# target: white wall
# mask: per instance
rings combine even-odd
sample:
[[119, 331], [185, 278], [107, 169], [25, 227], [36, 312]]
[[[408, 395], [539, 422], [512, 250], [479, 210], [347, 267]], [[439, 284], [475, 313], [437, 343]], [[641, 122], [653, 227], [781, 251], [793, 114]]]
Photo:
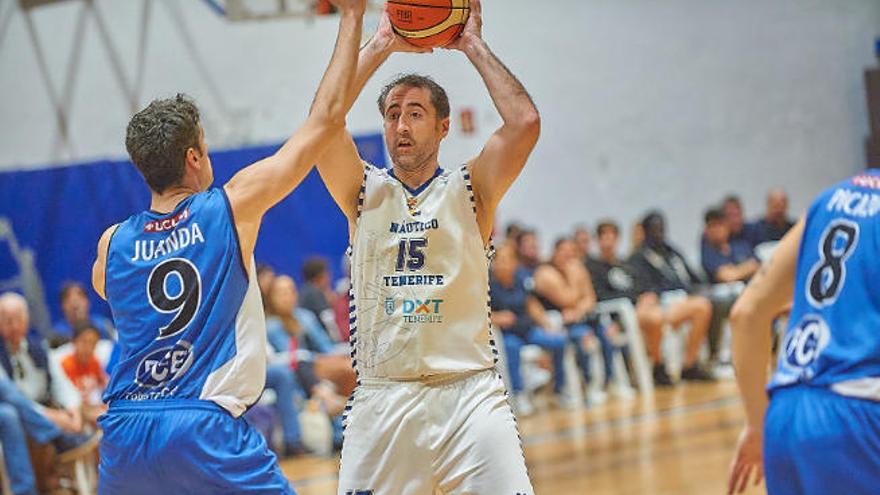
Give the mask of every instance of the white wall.
[[[670, 234], [689, 253], [694, 253], [703, 209], [729, 191], [741, 193], [750, 217], [761, 213], [764, 193], [771, 185], [782, 185], [791, 193], [793, 210], [800, 212], [819, 189], [863, 166], [862, 141], [868, 131], [861, 70], [874, 63], [872, 39], [880, 33], [880, 3], [875, 0], [553, 0], [547, 3], [522, 0], [484, 0], [485, 39], [531, 91], [543, 115], [543, 136], [527, 168], [502, 205], [500, 223], [516, 218], [539, 227], [547, 243], [575, 223], [611, 216], [629, 224], [649, 207], [660, 207], [670, 215]], [[152, 1], [140, 106], [153, 97], [183, 91], [195, 96], [202, 108], [210, 146], [223, 147], [282, 140], [302, 121], [335, 37], [335, 18], [230, 24], [196, 0]], [[124, 156], [124, 130], [130, 111], [92, 17], [86, 20], [84, 42], [70, 95], [71, 149], [54, 147], [57, 133], [52, 109], [22, 14], [13, 2], [1, 2], [0, 19], [0, 169], [14, 169], [107, 156]], [[396, 55], [381, 69], [349, 116], [354, 132], [379, 130], [380, 120], [373, 101], [382, 83], [400, 71], [415, 70], [433, 75], [449, 90], [454, 110], [471, 106], [477, 115], [478, 134], [468, 138], [455, 130], [444, 145], [441, 161], [450, 166], [472, 157], [499, 121], [479, 77], [460, 53], [439, 52], [432, 55]], [[71, 1], [32, 11], [56, 89], [64, 82], [81, 1]], [[141, 8], [139, 0], [95, 0], [121, 58], [129, 85], [134, 86]], [[179, 19], [193, 43], [187, 43], [174, 19]], [[204, 70], [192, 59], [188, 46], [197, 53]]]

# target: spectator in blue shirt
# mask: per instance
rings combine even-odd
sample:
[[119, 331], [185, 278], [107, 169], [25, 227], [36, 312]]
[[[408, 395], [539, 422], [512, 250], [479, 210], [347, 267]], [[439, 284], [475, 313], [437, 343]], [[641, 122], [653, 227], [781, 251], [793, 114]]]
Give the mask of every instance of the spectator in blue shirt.
[[524, 390], [523, 381], [520, 368], [520, 351], [525, 344], [537, 345], [551, 353], [554, 367], [554, 391], [560, 395], [565, 383], [563, 360], [567, 338], [564, 331], [550, 333], [543, 307], [531, 294], [534, 283], [528, 273], [518, 265], [516, 254], [512, 246], [502, 246], [498, 251], [492, 266], [490, 281], [491, 305], [491, 318], [493, 325], [502, 331], [513, 397], [513, 404], [518, 414], [529, 415], [534, 409]]
[[729, 227], [723, 210], [713, 208], [707, 211], [704, 217], [705, 223], [705, 230], [701, 245], [701, 258], [703, 268], [711, 283], [724, 283], [749, 280], [756, 273], [760, 266], [755, 256], [751, 245], [746, 241], [741, 239], [737, 240], [730, 239]]
[[103, 316], [91, 313], [90, 302], [85, 287], [77, 282], [70, 281], [64, 284], [60, 292], [61, 307], [64, 318], [54, 324], [53, 331], [58, 342], [66, 342], [71, 340], [73, 336], [73, 329], [79, 324], [85, 322], [93, 322], [98, 328], [101, 338], [115, 340], [115, 330], [111, 321]]
[[786, 192], [781, 188], [773, 188], [768, 192], [766, 202], [766, 212], [764, 217], [755, 222], [749, 227], [750, 233], [750, 238], [753, 247], [766, 242], [775, 242], [781, 240], [784, 235], [793, 227], [794, 223], [788, 216], [788, 197]]

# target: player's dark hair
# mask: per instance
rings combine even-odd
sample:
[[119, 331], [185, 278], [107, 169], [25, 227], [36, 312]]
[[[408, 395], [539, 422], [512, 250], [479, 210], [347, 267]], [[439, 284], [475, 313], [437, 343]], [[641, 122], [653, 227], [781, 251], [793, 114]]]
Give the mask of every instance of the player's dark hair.
[[712, 222], [720, 221], [724, 221], [726, 217], [723, 211], [719, 208], [714, 208], [714, 207], [707, 210], [704, 215], [704, 221], [706, 225], [710, 224]]
[[441, 120], [450, 117], [450, 106], [447, 94], [443, 88], [435, 81], [431, 77], [418, 74], [403, 74], [398, 76], [383, 88], [377, 101], [380, 112], [384, 118], [385, 112], [385, 103], [389, 93], [397, 86], [411, 87], [429, 89], [431, 96], [431, 102], [435, 109], [437, 114], [437, 118]]
[[87, 293], [85, 287], [78, 282], [74, 281], [65, 281], [62, 285], [59, 295], [60, 302], [63, 304], [67, 299], [74, 291], [78, 291], [85, 297], [87, 297]]
[[617, 235], [619, 235], [619, 227], [614, 221], [608, 220], [603, 220], [597, 225], [596, 232], [597, 237], [602, 235], [606, 230], [611, 230]]
[[141, 173], [151, 190], [161, 193], [181, 180], [184, 174], [186, 153], [189, 148], [199, 149], [200, 119], [198, 109], [190, 98], [181, 93], [172, 98], [154, 100], [144, 109], [133, 116], [128, 125], [126, 135], [126, 148], [132, 161]]
[[100, 338], [100, 332], [97, 326], [91, 321], [86, 320], [79, 323], [74, 326], [72, 336], [74, 340], [84, 333], [91, 331], [95, 332]]
[[302, 270], [303, 277], [306, 282], [311, 282], [313, 281], [328, 270], [327, 262], [324, 258], [318, 257], [311, 257], [306, 260], [303, 265]]

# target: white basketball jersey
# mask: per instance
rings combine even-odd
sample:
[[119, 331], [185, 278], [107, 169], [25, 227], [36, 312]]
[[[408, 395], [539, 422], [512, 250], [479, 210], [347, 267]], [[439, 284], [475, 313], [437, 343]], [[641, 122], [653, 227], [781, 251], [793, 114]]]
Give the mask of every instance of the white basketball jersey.
[[496, 353], [490, 335], [488, 312], [488, 257], [477, 225], [474, 200], [469, 176], [465, 167], [451, 171], [438, 170], [434, 178], [417, 190], [411, 191], [385, 170], [365, 164], [365, 176], [359, 200], [359, 215], [352, 241], [351, 339], [353, 347], [352, 355], [359, 377], [400, 380], [412, 380], [439, 375], [485, 369], [493, 367]]

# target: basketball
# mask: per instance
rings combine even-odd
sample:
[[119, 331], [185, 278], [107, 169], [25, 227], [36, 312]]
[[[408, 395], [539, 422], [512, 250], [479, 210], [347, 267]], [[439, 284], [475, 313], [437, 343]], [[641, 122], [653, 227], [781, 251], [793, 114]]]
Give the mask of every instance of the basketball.
[[459, 36], [468, 18], [469, 12], [469, 0], [395, 0], [386, 2], [391, 22], [396, 32], [413, 45], [424, 47], [441, 47], [447, 45]]

